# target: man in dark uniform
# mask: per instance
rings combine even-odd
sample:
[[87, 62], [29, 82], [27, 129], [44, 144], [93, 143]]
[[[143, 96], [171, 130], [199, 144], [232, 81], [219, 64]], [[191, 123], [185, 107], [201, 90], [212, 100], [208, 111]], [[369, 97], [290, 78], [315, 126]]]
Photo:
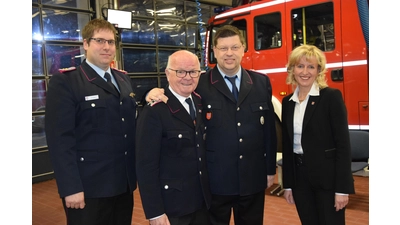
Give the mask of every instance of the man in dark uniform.
[[54, 75], [49, 82], [46, 105], [45, 126], [47, 141], [50, 155], [60, 196], [62, 200], [69, 225], [77, 224], [130, 225], [132, 216], [133, 204], [133, 192], [136, 188], [135, 159], [135, 149], [136, 103], [130, 79], [127, 75], [120, 71], [110, 68], [110, 64], [115, 57], [116, 49], [116, 31], [113, 25], [103, 19], [93, 19], [82, 29], [83, 46], [86, 58], [78, 68], [71, 68]]
[[204, 136], [204, 125], [202, 117], [201, 102], [200, 96], [193, 92], [198, 84], [200, 72], [200, 65], [197, 55], [185, 50], [181, 50], [174, 53], [169, 57], [167, 67], [165, 71], [168, 81], [168, 85], [165, 91], [169, 99], [167, 104], [157, 104], [152, 107], [145, 106], [138, 120], [137, 149], [137, 172], [139, 189], [146, 218], [150, 220], [150, 225], [168, 224], [175, 225], [210, 225], [208, 210], [211, 203], [211, 197], [208, 174], [206, 167]]
[[[276, 171], [276, 157], [277, 145], [274, 109], [272, 103], [272, 88], [268, 76], [244, 69], [240, 64], [244, 54], [245, 44], [244, 38], [236, 27], [230, 25], [226, 25], [218, 29], [214, 37], [213, 50], [218, 63], [216, 67], [201, 75], [196, 92], [200, 94], [202, 98], [203, 113], [206, 126], [206, 149], [207, 165], [209, 172], [212, 201], [210, 212], [212, 225], [229, 225], [232, 209], [234, 214], [235, 225], [263, 225], [265, 190], [273, 184]], [[147, 101], [167, 100], [159, 89], [154, 89], [146, 96]]]

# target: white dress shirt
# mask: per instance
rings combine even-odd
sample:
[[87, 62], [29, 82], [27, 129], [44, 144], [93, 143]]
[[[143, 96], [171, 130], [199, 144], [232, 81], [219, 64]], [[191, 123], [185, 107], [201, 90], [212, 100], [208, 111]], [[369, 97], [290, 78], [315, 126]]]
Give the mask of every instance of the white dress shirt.
[[296, 102], [294, 111], [293, 126], [294, 135], [293, 140], [293, 150], [295, 154], [303, 154], [303, 150], [301, 144], [301, 139], [303, 123], [304, 116], [306, 108], [309, 98], [310, 94], [312, 96], [319, 96], [319, 89], [318, 85], [315, 82], [304, 100], [301, 103], [298, 97], [299, 90], [298, 86], [290, 99], [289, 100]]

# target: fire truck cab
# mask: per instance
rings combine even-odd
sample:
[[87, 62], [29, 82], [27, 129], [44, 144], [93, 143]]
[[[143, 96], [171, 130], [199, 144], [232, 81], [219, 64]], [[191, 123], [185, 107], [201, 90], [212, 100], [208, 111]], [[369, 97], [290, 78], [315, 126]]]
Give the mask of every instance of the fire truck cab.
[[[227, 24], [234, 25], [242, 31], [246, 41], [246, 48], [242, 63], [243, 68], [254, 70], [267, 75], [271, 80], [273, 92], [273, 101], [277, 118], [279, 123], [281, 112], [281, 102], [283, 97], [294, 91], [293, 87], [286, 84], [286, 65], [289, 53], [297, 46], [305, 44], [312, 44], [323, 50], [326, 56], [328, 69], [327, 76], [329, 86], [341, 90], [344, 98], [348, 113], [349, 129], [369, 130], [369, 82], [368, 59], [368, 33], [363, 26], [363, 14], [359, 9], [369, 5], [363, 6], [355, 0], [263, 0], [233, 8], [215, 15], [209, 20], [205, 45], [205, 59], [206, 67], [213, 67], [216, 62], [213, 56], [213, 35], [220, 26]], [[366, 18], [366, 25], [368, 28], [368, 18]]]

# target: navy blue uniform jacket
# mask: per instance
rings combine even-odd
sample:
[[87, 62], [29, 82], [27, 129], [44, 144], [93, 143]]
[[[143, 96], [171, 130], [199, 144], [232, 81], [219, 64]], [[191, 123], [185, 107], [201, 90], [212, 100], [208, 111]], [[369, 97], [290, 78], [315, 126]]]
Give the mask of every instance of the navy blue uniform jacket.
[[129, 184], [129, 191], [134, 191], [136, 187], [135, 160], [135, 147], [136, 105], [130, 79], [127, 75], [112, 69], [113, 74], [120, 89], [120, 93], [108, 85], [105, 80], [101, 77], [84, 61], [77, 69], [53, 75], [49, 83], [46, 102], [45, 127], [48, 147], [60, 196], [64, 197], [79, 192], [84, 192], [86, 198], [110, 197], [125, 193]]
[[212, 194], [225, 195], [239, 195], [243, 196], [257, 193], [264, 190], [267, 186], [267, 175], [274, 175], [276, 171], [276, 157], [277, 145], [274, 108], [271, 101], [272, 95], [272, 88], [268, 77], [256, 72], [243, 69], [238, 99], [237, 103], [219, 71], [216, 67], [201, 75], [196, 92], [200, 94], [202, 98], [203, 113], [206, 126], [206, 147], [207, 165], [209, 172], [211, 190]]
[[206, 166], [204, 136], [204, 125], [201, 118], [202, 113], [201, 108], [201, 101], [198, 95], [194, 94], [191, 95], [196, 107], [196, 122], [194, 123], [186, 109], [172, 93], [167, 86], [164, 93], [169, 99], [167, 103], [159, 103], [151, 107], [146, 105], [138, 118], [137, 151], [137, 172], [139, 189], [146, 218], [149, 219], [165, 213], [169, 216], [178, 217], [194, 212], [202, 208], [204, 202], [209, 209], [211, 200], [211, 196]]

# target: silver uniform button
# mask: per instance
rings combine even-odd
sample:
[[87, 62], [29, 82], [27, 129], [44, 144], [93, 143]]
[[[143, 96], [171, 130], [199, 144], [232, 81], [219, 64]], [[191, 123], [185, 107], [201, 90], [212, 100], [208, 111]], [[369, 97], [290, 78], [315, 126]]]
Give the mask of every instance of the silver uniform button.
[[84, 161], [84, 158], [82, 157], [81, 156], [80, 161]]
[[263, 107], [261, 106], [258, 108], [261, 110], [263, 110]]
[[207, 109], [208, 107], [210, 110], [211, 106], [212, 105], [207, 105]]
[[240, 127], [241, 125], [240, 121], [239, 123], [238, 121], [237, 126]]
[[242, 159], [244, 157], [241, 155], [240, 154], [239, 159]]
[[166, 185], [165, 184], [164, 189], [169, 189], [169, 187], [170, 186]]
[[237, 111], [240, 111], [240, 107], [237, 107]]
[[243, 139], [241, 138], [240, 137], [239, 142], [243, 142]]
[[124, 121], [124, 118], [122, 118], [122, 121]]
[[122, 105], [123, 104], [121, 100], [120, 105]]
[[179, 133], [178, 138], [182, 138], [183, 136], [184, 135], [180, 134]]
[[91, 106], [94, 107], [96, 106], [95, 103], [92, 103]]

